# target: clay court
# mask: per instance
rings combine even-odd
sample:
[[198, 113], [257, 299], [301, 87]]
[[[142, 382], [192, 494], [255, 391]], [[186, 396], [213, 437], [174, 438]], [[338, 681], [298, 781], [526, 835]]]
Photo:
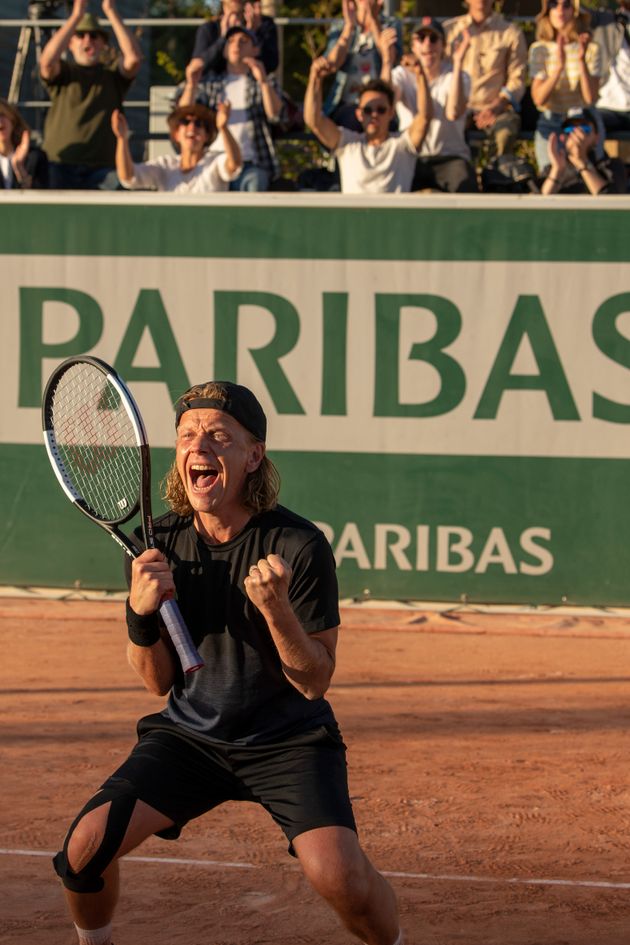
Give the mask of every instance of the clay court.
[[[350, 784], [363, 844], [375, 864], [388, 875], [399, 896], [408, 945], [627, 945], [630, 909], [630, 621], [624, 614], [476, 613], [472, 610], [379, 609], [362, 605], [345, 608], [337, 671], [330, 696], [349, 748]], [[36, 597], [1, 598], [3, 732], [0, 942], [15, 945], [71, 945], [74, 940], [50, 861], [71, 819], [101, 781], [122, 760], [134, 739], [134, 721], [161, 703], [143, 690], [126, 663], [122, 602], [51, 601]], [[265, 812], [250, 804], [231, 804], [190, 825], [177, 843], [153, 839], [123, 863], [123, 893], [115, 928], [115, 945], [340, 945], [351, 941], [324, 904], [309, 890], [285, 848], [284, 838]]]

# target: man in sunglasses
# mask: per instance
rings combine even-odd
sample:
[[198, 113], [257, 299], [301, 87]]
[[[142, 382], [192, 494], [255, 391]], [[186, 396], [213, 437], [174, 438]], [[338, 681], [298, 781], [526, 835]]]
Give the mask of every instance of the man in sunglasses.
[[362, 87], [356, 109], [356, 116], [363, 130], [359, 133], [338, 125], [324, 114], [322, 106], [322, 92], [323, 80], [332, 70], [329, 60], [320, 56], [312, 63], [304, 104], [304, 121], [326, 149], [333, 153], [339, 165], [342, 193], [385, 193], [410, 192], [418, 155], [432, 118], [432, 106], [425, 75], [420, 62], [415, 63], [417, 111], [410, 126], [401, 134], [390, 132], [390, 125], [395, 115], [394, 92], [391, 85], [379, 78], [370, 81]]
[[598, 132], [596, 116], [592, 110], [587, 108], [570, 115], [563, 123], [560, 132], [551, 132], [549, 139], [549, 169], [540, 189], [543, 194], [591, 194], [595, 196], [626, 192], [627, 183], [623, 164], [604, 155], [598, 154]]
[[420, 62], [427, 79], [433, 108], [433, 119], [422, 146], [412, 187], [414, 191], [430, 189], [448, 192], [477, 192], [477, 182], [465, 133], [467, 105], [470, 88], [470, 77], [462, 70], [462, 61], [470, 42], [468, 31], [464, 32], [451, 61], [445, 57], [445, 36], [443, 26], [439, 20], [425, 15], [412, 32], [410, 53], [404, 55], [400, 64], [394, 67], [393, 37], [386, 30], [381, 34], [383, 43], [381, 78], [392, 83], [395, 93], [399, 130], [404, 130], [410, 125], [416, 112], [416, 79], [413, 68], [416, 61]]
[[[230, 107], [228, 102], [218, 105], [215, 112], [200, 104], [175, 109], [168, 117], [169, 131], [177, 154], [167, 154], [146, 162], [134, 163], [129, 148], [127, 123], [123, 114], [117, 110], [112, 115], [112, 129], [117, 138], [116, 169], [123, 188], [197, 194], [227, 191], [230, 183], [238, 177], [242, 168], [241, 152], [228, 127]], [[223, 149], [220, 153], [209, 151], [209, 146], [220, 135]]]
[[[105, 61], [109, 47], [108, 34], [100, 25], [96, 17], [87, 11], [88, 0], [74, 0], [70, 16], [51, 38], [42, 51], [39, 72], [52, 100], [44, 130], [44, 148], [49, 158], [49, 180], [51, 188], [70, 189], [117, 189], [118, 183], [115, 171], [116, 140], [111, 127], [111, 115], [117, 109], [121, 109], [124, 97], [140, 67], [142, 55], [135, 38], [123, 22], [116, 8], [115, 0], [102, 0], [102, 11], [110, 23], [121, 53], [116, 62]], [[62, 57], [67, 50], [72, 54], [72, 62]]]

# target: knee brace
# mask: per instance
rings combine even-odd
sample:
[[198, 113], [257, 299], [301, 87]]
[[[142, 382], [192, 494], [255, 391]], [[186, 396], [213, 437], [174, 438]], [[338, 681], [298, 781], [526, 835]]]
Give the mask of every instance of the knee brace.
[[[105, 885], [101, 875], [114, 859], [126, 832], [136, 803], [136, 797], [125, 789], [125, 784], [114, 787], [110, 786], [102, 790], [89, 800], [72, 824], [66, 837], [63, 849], [53, 859], [54, 868], [66, 888], [77, 893], [93, 893], [101, 891]], [[76, 873], [70, 869], [67, 855], [68, 847], [72, 835], [77, 825], [86, 814], [109, 801], [111, 804], [103, 837], [100, 845], [88, 863]]]

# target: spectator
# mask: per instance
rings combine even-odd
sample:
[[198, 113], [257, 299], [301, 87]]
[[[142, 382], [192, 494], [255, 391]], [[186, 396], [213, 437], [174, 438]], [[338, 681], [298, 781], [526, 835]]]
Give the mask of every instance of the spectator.
[[597, 103], [597, 109], [602, 119], [605, 130], [612, 133], [630, 131], [630, 0], [612, 4], [617, 9], [597, 12], [590, 15], [594, 41], [599, 45], [602, 57], [602, 82]]
[[[109, 37], [93, 15], [86, 12], [88, 0], [74, 0], [71, 15], [52, 37], [43, 49], [40, 62], [40, 72], [52, 101], [45, 123], [44, 144], [50, 163], [50, 187], [66, 189], [116, 189], [118, 182], [114, 171], [116, 142], [111, 127], [111, 114], [122, 107], [123, 98], [140, 67], [141, 53], [134, 37], [125, 26], [117, 11], [114, 0], [103, 0], [102, 9], [112, 26], [122, 57], [119, 62], [105, 63]], [[61, 57], [69, 48], [74, 62], [66, 61]]]
[[586, 109], [566, 120], [559, 133], [552, 130], [549, 137], [549, 156], [548, 160], [549, 170], [540, 190], [544, 194], [567, 193], [578, 194], [589, 193], [595, 195], [625, 193], [626, 189], [625, 170], [620, 162], [615, 162], [606, 156], [597, 156], [598, 134], [596, 118], [592, 110]]
[[450, 192], [474, 192], [478, 190], [475, 172], [471, 162], [471, 153], [465, 138], [466, 108], [470, 87], [470, 78], [462, 69], [462, 61], [470, 43], [469, 30], [463, 30], [461, 41], [454, 52], [452, 64], [445, 58], [445, 33], [440, 21], [425, 16], [412, 34], [410, 55], [403, 57], [403, 62], [392, 70], [394, 51], [393, 43], [387, 46], [387, 30], [382, 33], [382, 49], [383, 69], [380, 76], [386, 81], [391, 81], [394, 88], [399, 129], [403, 131], [409, 127], [417, 110], [416, 99], [416, 76], [413, 70], [416, 61], [420, 61], [429, 86], [433, 112], [433, 117], [421, 149], [411, 190], [432, 189]]
[[[239, 176], [229, 184], [229, 189], [237, 191], [267, 191], [279, 170], [271, 133], [271, 126], [279, 121], [282, 110], [282, 101], [274, 79], [268, 76], [265, 67], [259, 59], [254, 35], [244, 26], [232, 26], [227, 32], [223, 51], [224, 59], [223, 70], [219, 73], [212, 73], [202, 81], [200, 68], [195, 60], [191, 61], [186, 70], [186, 80], [178, 100], [178, 105], [187, 106], [197, 101], [216, 111], [219, 102], [228, 101], [231, 105], [229, 127], [240, 148], [244, 167]], [[211, 152], [222, 152], [224, 141], [216, 139], [210, 147]]]
[[222, 16], [210, 19], [200, 26], [196, 32], [191, 64], [194, 69], [201, 69], [202, 77], [211, 72], [222, 72], [224, 63], [223, 49], [227, 32], [233, 26], [244, 26], [254, 35], [260, 58], [268, 74], [275, 72], [278, 66], [279, 60], [277, 28], [272, 17], [262, 14], [261, 4], [260, 0], [222, 0]]
[[549, 163], [548, 141], [552, 132], [558, 133], [569, 112], [595, 105], [601, 71], [601, 55], [598, 45], [592, 41], [589, 31], [590, 15], [580, 12], [579, 0], [542, 0], [542, 8], [537, 17], [536, 40], [529, 49], [529, 61], [532, 100], [540, 112], [535, 133], [535, 150], [539, 173], [545, 173]]
[[[204, 106], [198, 104], [176, 108], [169, 117], [168, 122], [172, 140], [180, 155], [164, 155], [153, 161], [133, 164], [128, 143], [128, 126], [123, 113], [117, 110], [112, 115], [112, 129], [117, 139], [116, 166], [118, 177], [123, 187], [130, 189], [145, 189], [183, 193], [205, 193], [227, 190], [230, 182], [240, 174], [242, 165], [239, 147], [227, 127], [230, 110], [229, 103], [218, 104], [216, 114]], [[209, 153], [208, 148], [219, 133], [222, 137], [224, 151], [220, 153]]]
[[418, 154], [430, 123], [432, 112], [426, 78], [419, 62], [415, 62], [417, 112], [408, 128], [401, 134], [390, 132], [390, 124], [395, 114], [393, 87], [381, 79], [374, 79], [362, 87], [356, 110], [356, 116], [363, 130], [359, 133], [335, 124], [322, 110], [322, 79], [331, 72], [330, 61], [325, 57], [319, 57], [312, 63], [304, 104], [305, 121], [324, 146], [334, 154], [339, 166], [342, 193], [390, 193], [410, 191]]
[[44, 188], [48, 186], [48, 163], [46, 155], [41, 149], [31, 145], [29, 128], [17, 109], [0, 97], [0, 189], [13, 189]]
[[334, 74], [334, 80], [329, 94], [324, 105], [324, 112], [336, 124], [360, 132], [364, 129], [356, 116], [356, 105], [362, 88], [367, 82], [380, 76], [382, 65], [379, 41], [383, 29], [395, 30], [396, 62], [402, 53], [402, 33], [400, 20], [382, 14], [382, 0], [342, 0], [342, 19], [331, 24], [325, 56], [331, 65], [330, 74]]
[[469, 13], [445, 22], [448, 54], [452, 56], [458, 42], [462, 41], [464, 31], [469, 30], [470, 44], [463, 58], [462, 67], [471, 77], [471, 91], [468, 104], [470, 112], [468, 124], [484, 134], [489, 139], [496, 156], [512, 155], [521, 125], [519, 111], [526, 87], [527, 48], [523, 33], [517, 26], [498, 14], [493, 13], [494, 0], [465, 0]]

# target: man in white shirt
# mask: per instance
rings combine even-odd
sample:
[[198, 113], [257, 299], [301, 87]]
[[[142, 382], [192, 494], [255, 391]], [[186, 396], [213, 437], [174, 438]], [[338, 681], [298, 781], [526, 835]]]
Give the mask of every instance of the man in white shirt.
[[[272, 181], [280, 174], [270, 128], [280, 120], [283, 104], [276, 81], [268, 75], [259, 55], [255, 36], [245, 27], [236, 25], [227, 30], [223, 52], [226, 68], [218, 73], [210, 73], [202, 81], [199, 60], [192, 59], [186, 70], [186, 81], [176, 103], [182, 107], [198, 102], [216, 111], [219, 104], [226, 101], [230, 104], [229, 129], [240, 148], [243, 164], [241, 174], [228, 185], [230, 190], [254, 192], [269, 190]], [[210, 153], [223, 151], [223, 141], [217, 138], [210, 147]]]
[[417, 112], [408, 128], [401, 134], [390, 132], [390, 124], [395, 114], [393, 87], [380, 79], [374, 79], [363, 86], [356, 108], [356, 116], [364, 131], [358, 133], [337, 125], [322, 112], [322, 89], [324, 76], [331, 74], [332, 68], [326, 57], [319, 57], [312, 63], [304, 104], [304, 120], [325, 148], [333, 153], [339, 165], [342, 193], [349, 194], [366, 193], [373, 194], [410, 192], [418, 155], [431, 121], [432, 111], [426, 78], [419, 62], [415, 64]]
[[433, 108], [433, 117], [422, 146], [412, 186], [412, 190], [431, 189], [449, 192], [474, 192], [478, 190], [475, 171], [471, 161], [471, 153], [466, 138], [467, 104], [472, 81], [462, 67], [462, 61], [470, 43], [470, 35], [467, 29], [463, 31], [461, 40], [453, 54], [452, 62], [445, 57], [445, 35], [443, 27], [437, 19], [426, 16], [421, 19], [411, 36], [411, 52], [403, 57], [401, 64], [392, 69], [395, 51], [387, 31], [382, 34], [382, 79], [391, 82], [394, 88], [399, 127], [402, 132], [410, 125], [416, 112], [416, 77], [412, 67], [419, 60], [427, 79]]

